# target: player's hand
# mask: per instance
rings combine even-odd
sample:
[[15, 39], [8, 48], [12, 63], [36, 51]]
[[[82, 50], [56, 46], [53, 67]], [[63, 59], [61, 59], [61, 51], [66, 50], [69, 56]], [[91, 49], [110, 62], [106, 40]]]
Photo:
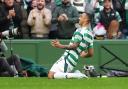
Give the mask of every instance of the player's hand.
[[52, 46], [58, 48], [62, 48], [62, 45], [61, 45], [59, 40], [57, 38], [56, 40], [52, 40], [51, 43]]
[[83, 50], [80, 54], [80, 58], [81, 57], [85, 58], [88, 53], [84, 51]]

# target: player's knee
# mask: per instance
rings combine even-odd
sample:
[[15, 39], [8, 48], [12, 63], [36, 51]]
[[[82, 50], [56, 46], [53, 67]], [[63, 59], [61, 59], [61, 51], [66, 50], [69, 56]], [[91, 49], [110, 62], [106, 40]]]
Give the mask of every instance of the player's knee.
[[48, 74], [48, 79], [53, 79], [54, 77], [54, 72], [50, 72], [50, 70]]

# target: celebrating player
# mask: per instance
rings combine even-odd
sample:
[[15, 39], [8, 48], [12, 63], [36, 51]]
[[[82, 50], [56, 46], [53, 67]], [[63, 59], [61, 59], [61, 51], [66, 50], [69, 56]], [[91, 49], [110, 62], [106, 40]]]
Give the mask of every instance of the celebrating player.
[[52, 46], [57, 48], [66, 49], [64, 53], [57, 62], [53, 65], [48, 74], [48, 78], [51, 79], [55, 79], [72, 78], [83, 78], [88, 77], [80, 72], [76, 72], [72, 73], [73, 68], [77, 65], [78, 59], [79, 56], [84, 57], [91, 57], [93, 54], [93, 36], [92, 31], [90, 27], [90, 25], [91, 15], [87, 13], [84, 13], [80, 15], [79, 22], [80, 28], [79, 28], [75, 31], [69, 44], [70, 45], [64, 45], [59, 42], [59, 40], [52, 40], [51, 45], [52, 43]]

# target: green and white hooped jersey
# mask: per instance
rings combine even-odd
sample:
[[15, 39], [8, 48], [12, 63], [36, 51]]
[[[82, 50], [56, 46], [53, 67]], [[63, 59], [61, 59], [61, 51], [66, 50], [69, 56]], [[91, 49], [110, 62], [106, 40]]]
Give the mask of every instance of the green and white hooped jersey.
[[75, 43], [79, 43], [79, 46], [75, 49], [77, 50], [66, 50], [63, 55], [64, 58], [74, 67], [75, 67], [78, 61], [78, 58], [80, 54], [82, 51], [86, 51], [88, 49], [93, 47], [93, 38], [94, 40], [93, 36], [94, 37], [91, 29], [89, 28], [83, 27], [85, 28], [78, 28], [74, 33], [74, 35], [73, 35], [71, 40], [69, 44], [71, 45], [71, 44]]

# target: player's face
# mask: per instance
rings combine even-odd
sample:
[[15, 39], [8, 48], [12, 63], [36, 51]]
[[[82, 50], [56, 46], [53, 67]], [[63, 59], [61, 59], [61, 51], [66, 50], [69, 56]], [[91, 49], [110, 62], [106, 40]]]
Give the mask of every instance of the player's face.
[[88, 23], [89, 19], [86, 13], [84, 13], [80, 15], [79, 20], [79, 24], [82, 25], [86, 23]]
[[44, 8], [45, 4], [45, 0], [37, 0], [37, 8], [40, 10]]

